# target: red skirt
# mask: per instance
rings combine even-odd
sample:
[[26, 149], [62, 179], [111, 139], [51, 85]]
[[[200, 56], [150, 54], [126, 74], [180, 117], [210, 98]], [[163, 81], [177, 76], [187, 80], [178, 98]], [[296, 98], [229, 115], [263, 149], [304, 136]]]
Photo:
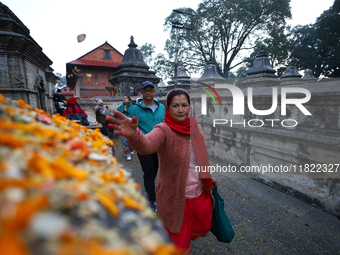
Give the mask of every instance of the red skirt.
[[165, 228], [170, 236], [175, 245], [183, 249], [188, 249], [190, 246], [190, 241], [196, 239], [201, 236], [204, 237], [209, 232], [211, 228], [212, 212], [212, 206], [210, 196], [206, 196], [203, 192], [198, 198], [194, 199], [185, 199], [185, 205], [183, 221], [180, 233], [173, 233], [169, 231], [165, 226]]

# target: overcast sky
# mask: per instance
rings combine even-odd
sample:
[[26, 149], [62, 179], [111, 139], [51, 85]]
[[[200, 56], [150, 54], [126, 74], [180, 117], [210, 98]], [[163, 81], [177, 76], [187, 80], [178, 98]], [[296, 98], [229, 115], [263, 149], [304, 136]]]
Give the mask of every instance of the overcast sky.
[[[187, 1], [179, 0], [164, 1], [156, 0], [132, 0], [128, 1], [116, 0], [100, 0], [92, 1], [74, 0], [60, 0], [56, 1], [46, 0], [0, 0], [11, 9], [20, 20], [25, 24], [34, 40], [43, 48], [43, 52], [53, 61], [52, 69], [65, 75], [66, 71], [66, 63], [76, 59], [104, 43], [106, 41], [123, 54], [128, 47], [131, 34], [135, 39], [135, 43], [140, 46], [147, 42], [155, 45], [158, 54], [163, 48], [169, 33], [162, 31], [165, 18], [170, 15], [173, 9], [184, 7], [196, 9], [201, 0], [191, 0]], [[314, 23], [319, 16], [333, 4], [334, 0], [291, 0], [292, 19], [287, 23], [294, 26], [299, 24], [303, 25]], [[77, 43], [77, 35], [85, 33], [87, 38], [81, 43]]]

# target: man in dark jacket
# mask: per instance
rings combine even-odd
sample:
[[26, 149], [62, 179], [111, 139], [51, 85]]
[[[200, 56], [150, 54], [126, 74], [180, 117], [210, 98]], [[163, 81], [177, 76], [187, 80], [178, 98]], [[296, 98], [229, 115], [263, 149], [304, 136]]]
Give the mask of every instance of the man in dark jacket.
[[[140, 131], [144, 134], [149, 133], [154, 127], [156, 125], [163, 122], [165, 113], [165, 107], [158, 100], [154, 99], [155, 92], [154, 85], [152, 82], [147, 81], [142, 83], [141, 88], [141, 93], [144, 99], [138, 99], [136, 103], [134, 108], [132, 109], [131, 116], [137, 116], [139, 124]], [[156, 205], [155, 184], [155, 179], [157, 175], [158, 169], [158, 157], [157, 152], [149, 155], [145, 155], [137, 154], [144, 174], [144, 186], [150, 202], [150, 205], [156, 213]]]
[[61, 115], [62, 115], [64, 110], [62, 109], [61, 108], [59, 103], [66, 104], [67, 102], [67, 101], [66, 97], [62, 94], [61, 93], [61, 89], [57, 89], [57, 92], [53, 95], [53, 99], [57, 112]]

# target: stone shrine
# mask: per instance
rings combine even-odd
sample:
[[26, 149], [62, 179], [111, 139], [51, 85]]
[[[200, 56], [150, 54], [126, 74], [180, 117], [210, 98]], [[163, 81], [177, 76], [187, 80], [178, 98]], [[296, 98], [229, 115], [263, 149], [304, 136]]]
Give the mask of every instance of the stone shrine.
[[310, 69], [306, 69], [308, 70], [305, 70], [304, 76], [302, 78], [305, 82], [309, 83], [316, 82], [318, 80], [314, 75], [312, 70]]
[[165, 96], [167, 94], [168, 90], [168, 89], [166, 85], [163, 80], [162, 78], [158, 85], [158, 95], [161, 96]]
[[271, 67], [270, 62], [270, 61], [266, 52], [263, 48], [256, 56], [255, 61], [254, 59], [253, 67], [248, 70], [247, 73], [247, 78], [242, 82], [242, 86], [245, 87], [268, 86], [276, 86], [280, 83], [279, 82], [276, 75], [275, 76], [276, 70]]
[[301, 83], [305, 83], [305, 81], [301, 79], [302, 75], [298, 72], [297, 68], [293, 63], [293, 61], [292, 61], [280, 78], [280, 84], [281, 86], [292, 85]]
[[316, 79], [316, 77], [314, 75], [312, 70], [311, 69], [307, 69], [305, 72], [303, 77], [301, 78], [306, 79]]
[[[190, 91], [190, 84], [191, 86], [190, 80], [190, 76], [186, 73], [187, 69], [185, 68], [180, 64], [177, 69], [177, 88], [181, 88], [187, 90], [189, 93]], [[175, 77], [172, 77], [172, 80], [168, 82], [167, 90], [170, 91], [170, 90], [175, 88]]]
[[196, 81], [199, 82], [205, 83], [214, 87], [215, 84], [224, 83], [226, 83], [226, 79], [221, 76], [217, 71], [216, 65], [210, 60], [207, 64], [204, 71], [203, 75]]
[[22, 99], [33, 107], [39, 108], [47, 112], [52, 113], [54, 109], [53, 99], [54, 89], [56, 82], [59, 78], [53, 74], [53, 70], [50, 66], [54, 63], [43, 53], [41, 48], [30, 35], [30, 31], [12, 11], [5, 5], [0, 2], [0, 89], [0, 93], [14, 100]]
[[138, 45], [135, 44], [133, 36], [131, 36], [130, 41], [129, 48], [125, 51], [124, 56], [122, 62], [118, 65], [116, 70], [113, 74], [113, 78], [110, 79], [109, 82], [112, 86], [119, 88], [119, 92], [121, 95], [128, 94], [133, 96], [140, 94], [140, 89], [141, 83], [145, 81], [151, 81], [155, 86], [156, 93], [158, 90], [158, 84], [161, 78], [155, 75], [155, 71], [151, 71], [149, 66], [144, 62], [143, 57], [141, 53], [137, 48]]

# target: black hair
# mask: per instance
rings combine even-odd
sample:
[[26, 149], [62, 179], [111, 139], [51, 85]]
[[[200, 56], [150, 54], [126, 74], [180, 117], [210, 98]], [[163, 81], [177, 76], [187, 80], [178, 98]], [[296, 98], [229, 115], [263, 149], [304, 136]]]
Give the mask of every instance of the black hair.
[[131, 103], [132, 101], [132, 100], [130, 96], [131, 95], [125, 94], [123, 98], [126, 96], [129, 100]]
[[170, 104], [173, 97], [179, 95], [184, 95], [188, 98], [187, 99], [190, 106], [190, 98], [188, 92], [186, 90], [179, 88], [175, 89], [174, 89], [169, 92], [167, 96], [166, 102], [168, 109], [170, 106]]
[[57, 89], [57, 92], [61, 92], [61, 89]]

